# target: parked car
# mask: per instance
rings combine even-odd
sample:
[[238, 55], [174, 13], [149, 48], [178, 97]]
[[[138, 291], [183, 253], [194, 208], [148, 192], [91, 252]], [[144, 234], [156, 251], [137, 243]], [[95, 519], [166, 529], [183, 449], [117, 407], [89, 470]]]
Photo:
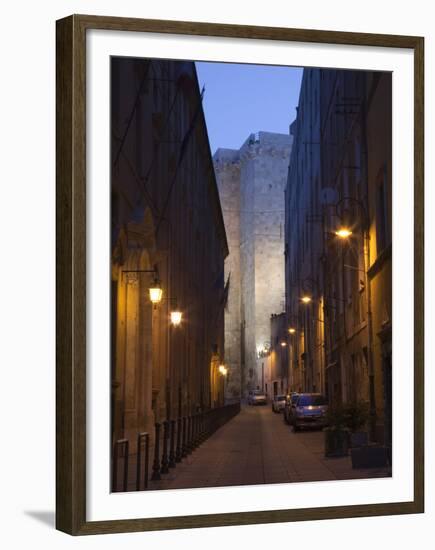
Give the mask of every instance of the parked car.
[[254, 390], [248, 393], [248, 404], [251, 405], [265, 405], [267, 402], [267, 398], [265, 394], [265, 393], [260, 390]]
[[322, 428], [327, 425], [326, 416], [328, 408], [327, 400], [325, 396], [319, 393], [301, 393], [299, 395], [292, 413], [291, 420], [292, 425], [295, 432], [303, 427], [313, 428], [311, 427]]
[[292, 392], [287, 396], [286, 397], [284, 408], [284, 421], [288, 424], [292, 424], [291, 420], [297, 400], [299, 396], [300, 395], [296, 392]]
[[272, 401], [272, 405], [271, 407], [273, 412], [278, 413], [282, 412], [284, 409], [286, 397], [285, 395], [275, 395]]

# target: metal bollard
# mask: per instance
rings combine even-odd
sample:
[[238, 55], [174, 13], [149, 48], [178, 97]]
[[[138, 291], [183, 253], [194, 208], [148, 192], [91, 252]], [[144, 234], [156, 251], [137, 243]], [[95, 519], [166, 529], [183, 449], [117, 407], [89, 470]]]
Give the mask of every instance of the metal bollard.
[[121, 491], [127, 491], [128, 475], [129, 444], [129, 440], [125, 439], [115, 441], [112, 468], [112, 492], [118, 492], [118, 459], [120, 455], [124, 457], [123, 478], [123, 482]]
[[191, 418], [192, 418], [191, 435], [191, 449], [192, 451], [196, 448], [195, 441], [196, 421], [196, 416], [194, 413]]
[[159, 456], [160, 452], [160, 432], [161, 424], [156, 422], [155, 427], [155, 441], [154, 452], [153, 471], [151, 479], [154, 480], [161, 480], [160, 471], [160, 460]]
[[187, 417], [183, 417], [183, 435], [182, 442], [183, 440], [182, 447], [182, 456], [183, 458], [187, 457], [188, 453], [187, 442], [187, 427], [188, 421]]
[[138, 434], [137, 441], [137, 453], [136, 476], [136, 490], [139, 491], [141, 486], [141, 474], [142, 452], [142, 443], [144, 443], [144, 489], [148, 488], [148, 474], [149, 452], [149, 435], [146, 431]]
[[169, 473], [168, 448], [169, 426], [169, 422], [170, 421], [166, 420], [163, 423], [163, 449], [161, 465], [161, 473]]
[[205, 425], [205, 415], [202, 411], [201, 416], [201, 443], [202, 443], [206, 440]]
[[192, 422], [191, 441], [191, 446], [192, 452], [196, 447], [196, 414], [192, 415]]
[[176, 465], [175, 443], [175, 434], [176, 424], [175, 420], [171, 420], [170, 423], [170, 444], [169, 463], [169, 467], [175, 467]]
[[187, 451], [189, 455], [193, 450], [192, 441], [192, 435], [193, 419], [192, 415], [188, 415], [188, 421], [187, 440]]
[[198, 423], [197, 442], [198, 447], [202, 442], [202, 413], [198, 413]]
[[181, 462], [182, 458], [182, 419], [180, 416], [177, 421], [177, 436], [176, 457], [176, 462]]
[[200, 444], [200, 413], [197, 413], [195, 416], [195, 426], [194, 443], [196, 449]]

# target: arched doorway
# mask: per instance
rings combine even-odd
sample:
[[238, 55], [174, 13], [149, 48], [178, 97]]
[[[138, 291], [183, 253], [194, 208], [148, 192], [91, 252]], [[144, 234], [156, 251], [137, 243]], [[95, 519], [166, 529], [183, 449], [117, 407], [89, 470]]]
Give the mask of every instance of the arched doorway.
[[134, 452], [137, 439], [137, 433], [143, 431], [153, 433], [154, 417], [152, 405], [153, 401], [153, 321], [154, 311], [149, 299], [148, 290], [152, 279], [153, 261], [156, 255], [153, 220], [149, 210], [145, 210], [143, 216], [126, 224], [119, 233], [118, 240], [112, 251], [111, 315], [111, 362], [112, 384], [112, 436], [114, 440], [125, 438], [130, 441], [130, 450]]

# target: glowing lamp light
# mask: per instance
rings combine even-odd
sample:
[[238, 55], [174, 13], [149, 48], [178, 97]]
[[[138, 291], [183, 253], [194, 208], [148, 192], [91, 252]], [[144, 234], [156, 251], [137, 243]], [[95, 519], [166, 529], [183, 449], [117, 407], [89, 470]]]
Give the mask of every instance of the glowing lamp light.
[[177, 326], [181, 323], [182, 317], [182, 312], [178, 311], [172, 311], [170, 314], [171, 321], [172, 325]]
[[288, 330], [288, 331], [290, 334], [294, 334], [296, 331], [296, 329], [292, 327], [291, 326]]
[[283, 347], [285, 347], [287, 345], [285, 341], [281, 341], [280, 345]]
[[154, 281], [153, 285], [149, 288], [149, 294], [150, 300], [152, 304], [156, 305], [161, 302], [163, 291], [158, 281]]
[[226, 376], [227, 372], [228, 369], [223, 365], [219, 365], [219, 372], [224, 376]]
[[352, 231], [350, 229], [343, 227], [334, 232], [338, 237], [342, 239], [346, 239], [350, 237], [352, 235]]
[[310, 296], [306, 295], [304, 295], [301, 299], [302, 302], [306, 304], [309, 304], [312, 300], [312, 298]]

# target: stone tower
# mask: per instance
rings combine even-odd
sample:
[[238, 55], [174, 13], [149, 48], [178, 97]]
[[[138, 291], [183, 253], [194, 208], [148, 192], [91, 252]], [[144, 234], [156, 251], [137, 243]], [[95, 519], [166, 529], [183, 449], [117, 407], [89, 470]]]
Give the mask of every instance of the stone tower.
[[251, 134], [239, 150], [218, 149], [213, 157], [229, 247], [229, 255], [225, 261], [225, 277], [230, 276], [230, 288], [227, 309], [225, 315], [225, 360], [229, 369], [226, 391], [227, 399], [246, 396], [248, 391], [262, 386], [260, 351], [270, 344], [270, 314], [284, 311], [284, 193], [287, 177], [292, 139], [291, 135], [262, 132]]

